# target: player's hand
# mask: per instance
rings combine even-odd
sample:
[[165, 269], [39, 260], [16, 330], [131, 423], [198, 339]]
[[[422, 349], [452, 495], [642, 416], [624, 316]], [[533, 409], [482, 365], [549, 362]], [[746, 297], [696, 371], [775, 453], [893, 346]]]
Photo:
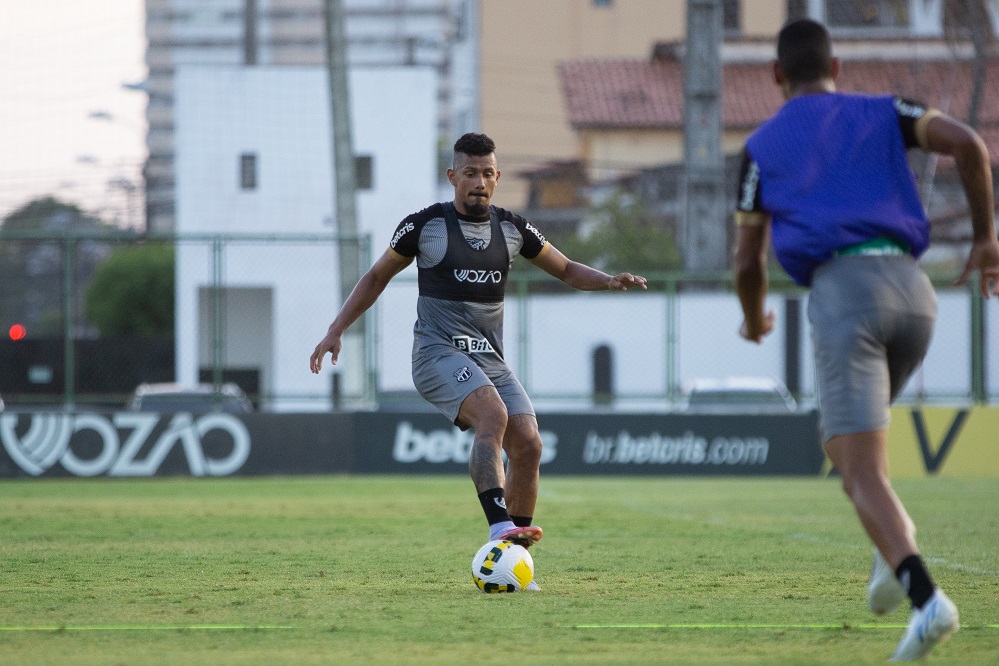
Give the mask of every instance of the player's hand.
[[628, 273], [621, 273], [609, 279], [608, 286], [608, 290], [613, 290], [626, 291], [630, 288], [635, 287], [640, 287], [647, 290], [647, 282], [646, 278]]
[[992, 237], [973, 241], [964, 270], [954, 283], [956, 285], [961, 285], [965, 283], [972, 273], [976, 270], [980, 270], [980, 292], [984, 298], [988, 298], [992, 295], [999, 295], [999, 239]]
[[331, 364], [336, 365], [342, 346], [341, 336], [331, 332], [326, 335], [316, 347], [310, 358], [310, 365], [311, 371], [315, 374], [321, 370], [323, 359], [326, 353], [330, 353], [331, 357]]
[[748, 320], [744, 320], [739, 331], [739, 335], [747, 340], [754, 342], [758, 344], [762, 343], [764, 337], [774, 329], [776, 321], [776, 311], [771, 309], [751, 324]]

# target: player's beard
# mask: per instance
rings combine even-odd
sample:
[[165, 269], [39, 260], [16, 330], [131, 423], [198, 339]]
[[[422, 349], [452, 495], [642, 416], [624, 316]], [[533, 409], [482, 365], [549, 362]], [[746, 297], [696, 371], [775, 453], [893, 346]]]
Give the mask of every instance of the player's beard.
[[467, 197], [465, 205], [466, 211], [469, 216], [478, 218], [485, 217], [489, 212], [489, 206], [488, 199], [484, 197]]

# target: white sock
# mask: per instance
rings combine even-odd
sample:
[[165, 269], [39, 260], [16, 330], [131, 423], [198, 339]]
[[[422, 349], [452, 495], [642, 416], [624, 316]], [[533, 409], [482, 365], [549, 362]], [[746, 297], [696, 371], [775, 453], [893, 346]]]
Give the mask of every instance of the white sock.
[[490, 541], [497, 540], [503, 534], [516, 527], [512, 521], [504, 521], [490, 525]]

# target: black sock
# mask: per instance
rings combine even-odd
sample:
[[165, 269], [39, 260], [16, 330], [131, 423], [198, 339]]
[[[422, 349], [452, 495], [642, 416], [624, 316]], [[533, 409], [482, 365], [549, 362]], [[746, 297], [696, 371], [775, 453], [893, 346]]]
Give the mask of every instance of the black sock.
[[924, 563], [919, 555], [911, 555], [902, 560], [896, 570], [896, 575], [910, 598], [914, 608], [921, 608], [932, 595], [934, 590], [934, 584], [927, 571]]
[[524, 527], [532, 525], [533, 516], [523, 517], [525, 516], [517, 516], [511, 515], [510, 517], [516, 527]]
[[511, 520], [506, 507], [503, 488], [493, 488], [477, 494], [488, 522], [490, 525]]

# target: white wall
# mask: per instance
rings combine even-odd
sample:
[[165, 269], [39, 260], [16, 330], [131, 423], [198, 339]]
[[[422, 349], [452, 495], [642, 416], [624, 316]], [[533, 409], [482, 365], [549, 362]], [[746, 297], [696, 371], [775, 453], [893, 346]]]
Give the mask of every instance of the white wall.
[[[266, 234], [333, 234], [332, 166], [326, 77], [323, 68], [207, 67], [179, 66], [176, 81], [177, 233]], [[374, 155], [374, 189], [357, 193], [358, 229], [372, 236], [372, 259], [382, 254], [398, 221], [436, 201], [436, 76], [431, 70], [412, 67], [353, 71], [350, 76], [354, 153]], [[333, 242], [293, 243], [257, 242], [228, 243], [222, 250], [223, 282], [226, 287], [249, 287], [273, 289], [273, 341], [266, 390], [285, 396], [328, 394], [329, 375], [313, 376], [308, 370], [308, 356], [339, 308], [338, 270]], [[213, 283], [213, 253], [205, 243], [180, 242], [177, 257], [177, 381], [195, 382], [198, 363], [197, 291]], [[240, 189], [239, 156], [245, 152], [257, 154], [258, 186], [253, 190]], [[279, 409], [296, 409], [294, 400], [274, 406]]]

